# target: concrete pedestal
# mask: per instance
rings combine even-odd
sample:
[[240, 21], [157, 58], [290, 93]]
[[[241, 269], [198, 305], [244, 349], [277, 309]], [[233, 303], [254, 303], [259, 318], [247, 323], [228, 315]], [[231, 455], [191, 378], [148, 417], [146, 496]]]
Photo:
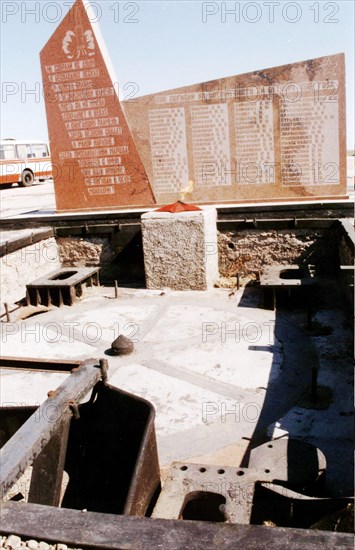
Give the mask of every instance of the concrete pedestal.
[[218, 279], [218, 254], [216, 221], [217, 217], [216, 208], [207, 208], [199, 211], [188, 211], [176, 213], [154, 211], [142, 215], [142, 229], [146, 284], [148, 289], [160, 289], [166, 287], [177, 290], [206, 290], [213, 287], [214, 282]]

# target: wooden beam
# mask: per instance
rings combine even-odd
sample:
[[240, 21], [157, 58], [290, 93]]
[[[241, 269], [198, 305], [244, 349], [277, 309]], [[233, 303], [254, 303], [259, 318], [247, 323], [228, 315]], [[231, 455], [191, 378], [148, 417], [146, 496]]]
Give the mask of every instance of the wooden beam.
[[171, 550], [192, 549], [216, 550], [218, 548], [225, 550], [259, 550], [263, 548], [272, 548], [272, 550], [298, 550], [304, 547], [308, 550], [331, 549], [353, 550], [353, 535], [349, 534], [300, 529], [256, 526], [180, 520], [168, 520], [104, 514], [67, 509], [58, 509], [46, 506], [8, 502], [1, 507], [1, 529], [3, 533], [52, 542], [61, 542], [77, 548], [88, 547], [101, 549], [126, 550], [138, 550], [167, 549]]

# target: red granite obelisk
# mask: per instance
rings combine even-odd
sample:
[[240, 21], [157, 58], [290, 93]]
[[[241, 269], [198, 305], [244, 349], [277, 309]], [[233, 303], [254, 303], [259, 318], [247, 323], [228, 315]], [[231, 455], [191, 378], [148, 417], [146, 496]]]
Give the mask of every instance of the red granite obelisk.
[[154, 196], [145, 171], [120, 104], [118, 94], [118, 83], [97, 22], [88, 0], [77, 0], [42, 50], [40, 55], [55, 188], [57, 211], [76, 211], [150, 205], [155, 204]]

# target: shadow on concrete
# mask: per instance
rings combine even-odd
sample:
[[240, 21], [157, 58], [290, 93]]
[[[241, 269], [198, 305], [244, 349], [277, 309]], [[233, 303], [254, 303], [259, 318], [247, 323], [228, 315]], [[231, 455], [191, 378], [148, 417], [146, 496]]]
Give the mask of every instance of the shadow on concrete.
[[246, 285], [238, 306], [246, 308], [254, 308], [260, 306], [260, 288], [258, 283], [251, 281], [246, 284]]
[[137, 288], [145, 288], [145, 274], [143, 252], [142, 236], [141, 231], [134, 233], [127, 233], [124, 237], [120, 235], [120, 247], [116, 256], [111, 265], [113, 279], [119, 280], [120, 286], [125, 286]]
[[[248, 467], [251, 450], [269, 440], [267, 429], [274, 424], [293, 407], [305, 392], [311, 386], [312, 368], [318, 365], [317, 354], [312, 342], [304, 331], [288, 321], [285, 314], [277, 312], [275, 320], [274, 335], [275, 340], [282, 344], [283, 363], [280, 367], [278, 355], [274, 354], [274, 358], [271, 369], [263, 406], [261, 411], [251, 439], [240, 466]], [[289, 467], [295, 463], [292, 456], [289, 456]], [[292, 445], [289, 450], [292, 455]]]
[[[329, 487], [327, 481], [327, 491], [335, 495], [351, 495], [353, 490], [353, 475], [351, 466], [353, 459], [352, 442], [350, 436], [348, 443], [345, 436], [340, 435], [344, 432], [345, 423], [343, 419], [339, 417], [339, 438], [337, 433], [331, 434], [327, 425], [327, 414], [338, 414], [337, 410], [317, 415], [313, 409], [327, 409], [331, 403], [324, 407], [317, 406], [317, 402], [312, 406], [312, 370], [319, 369], [319, 364], [317, 351], [311, 337], [313, 333], [305, 328], [301, 328], [289, 320], [296, 310], [300, 307], [301, 303], [307, 307], [307, 300], [313, 300], [313, 312], [320, 305], [311, 293], [305, 291], [303, 301], [293, 299], [287, 304], [289, 309], [284, 308], [287, 301], [287, 296], [280, 295], [280, 299], [276, 301], [276, 310], [274, 334], [275, 340], [282, 344], [283, 360], [280, 370], [279, 356], [275, 353], [263, 404], [257, 423], [241, 463], [241, 467], [248, 467], [252, 450], [266, 442], [271, 440], [275, 425], [289, 411], [307, 397], [310, 405], [304, 414], [314, 418], [308, 422], [323, 422], [324, 426], [316, 425], [320, 429], [312, 430], [313, 435], [301, 434], [297, 427], [297, 420], [290, 418], [283, 419], [282, 423], [277, 426], [285, 432], [289, 441], [287, 452], [287, 466], [290, 480], [298, 470], [303, 467], [299, 453], [292, 442], [292, 438], [297, 438], [302, 441], [309, 442], [318, 447], [325, 454], [330, 482]], [[307, 326], [307, 312], [305, 309], [303, 325]], [[323, 308], [327, 308], [327, 297], [323, 297]], [[349, 392], [352, 392], [353, 385], [349, 384]], [[250, 352], [255, 348], [259, 346], [250, 346]], [[341, 371], [336, 376], [344, 376]], [[245, 305], [242, 299], [239, 305]], [[313, 458], [317, 460], [316, 451]], [[324, 433], [324, 437], [319, 435]]]

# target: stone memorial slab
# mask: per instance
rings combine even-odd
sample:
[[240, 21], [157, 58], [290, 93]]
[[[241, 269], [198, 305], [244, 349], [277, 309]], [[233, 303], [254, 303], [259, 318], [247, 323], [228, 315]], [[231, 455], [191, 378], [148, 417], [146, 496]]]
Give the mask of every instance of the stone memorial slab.
[[162, 204], [176, 201], [181, 191], [192, 191], [186, 198], [194, 203], [223, 202], [256, 202], [282, 200], [304, 200], [346, 198], [345, 80], [345, 63], [343, 53], [320, 58], [207, 82], [149, 95], [123, 102], [122, 105], [158, 204]]
[[95, 16], [87, 0], [77, 0], [42, 50], [40, 55], [55, 188], [57, 210], [62, 211], [90, 210], [154, 204], [155, 200], [145, 171], [120, 104], [118, 96], [118, 83]]

